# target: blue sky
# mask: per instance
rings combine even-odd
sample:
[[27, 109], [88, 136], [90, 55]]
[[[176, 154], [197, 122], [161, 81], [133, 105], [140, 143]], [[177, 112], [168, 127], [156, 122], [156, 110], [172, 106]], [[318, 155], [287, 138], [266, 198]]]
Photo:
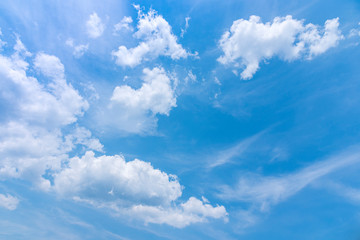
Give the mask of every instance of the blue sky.
[[360, 67], [360, 2], [355, 0], [284, 1], [280, 0], [232, 1], [195, 0], [191, 1], [15, 1], [0, 2], [0, 239], [318, 239], [358, 239], [360, 235], [360, 143]]

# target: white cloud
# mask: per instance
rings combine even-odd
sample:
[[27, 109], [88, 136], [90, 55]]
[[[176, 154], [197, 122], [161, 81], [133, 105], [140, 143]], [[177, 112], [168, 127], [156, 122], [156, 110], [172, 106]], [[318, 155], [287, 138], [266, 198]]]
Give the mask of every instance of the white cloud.
[[24, 58], [31, 55], [18, 38], [15, 48], [15, 53], [10, 57], [0, 55], [0, 99], [3, 104], [0, 132], [0, 178], [21, 178], [31, 181], [39, 187], [45, 190], [50, 187], [50, 182], [43, 177], [47, 169], [56, 170], [60, 168], [61, 162], [67, 158], [67, 154], [71, 149], [71, 143], [65, 140], [61, 128], [76, 121], [88, 107], [88, 104], [71, 85], [67, 83], [64, 77], [64, 66], [57, 57], [41, 53], [37, 54], [34, 61], [34, 67], [51, 80], [41, 83], [35, 78], [27, 75], [29, 65]]
[[222, 218], [226, 219], [227, 213], [223, 206], [214, 206], [192, 197], [188, 201], [177, 206], [175, 202], [182, 194], [182, 188], [176, 176], [170, 175], [156, 169], [149, 163], [136, 159], [132, 161], [126, 162], [124, 157], [118, 155], [112, 156], [105, 156], [95, 157], [94, 152], [88, 152], [81, 158], [76, 157], [69, 160], [68, 166], [58, 173], [54, 175], [54, 190], [63, 197], [67, 197], [99, 207], [112, 209], [117, 213], [122, 215], [126, 214], [136, 219], [142, 220], [148, 223], [167, 224], [176, 227], [182, 228], [192, 223], [203, 222], [210, 218], [218, 219]]
[[339, 193], [344, 197], [350, 201], [356, 204], [360, 204], [360, 189], [359, 189], [348, 187], [340, 184], [336, 186], [339, 187]]
[[7, 208], [5, 209], [11, 210], [11, 211], [16, 209], [18, 204], [19, 204], [19, 199], [15, 197], [8, 194], [6, 195], [0, 194], [0, 207]]
[[140, 89], [135, 90], [126, 85], [124, 86], [117, 86], [114, 90], [111, 100], [116, 103], [124, 105], [130, 108], [134, 108], [138, 109], [141, 108], [145, 110], [150, 110], [153, 114], [158, 114], [156, 113], [168, 115], [172, 107], [176, 107], [176, 99], [174, 95], [174, 92], [171, 86], [171, 82], [164, 69], [160, 68], [155, 68], [151, 70], [147, 68], [143, 69], [144, 77], [144, 82]]
[[156, 125], [156, 114], [169, 115], [171, 109], [176, 106], [176, 98], [171, 79], [167, 74], [163, 68], [155, 68], [151, 70], [146, 68], [143, 71], [144, 75], [143, 79], [144, 81], [142, 85], [139, 89], [134, 89], [127, 85], [119, 86], [116, 87], [111, 98], [111, 103], [110, 108], [112, 113], [116, 115], [114, 120], [117, 121], [117, 126], [122, 130], [130, 132], [140, 132], [150, 130]]
[[29, 52], [28, 52], [26, 48], [20, 39], [20, 37], [16, 35], [16, 42], [13, 48], [15, 52], [12, 56], [12, 58], [18, 60], [18, 61], [23, 60], [23, 58], [32, 56], [33, 55]]
[[146, 223], [167, 224], [174, 227], [179, 228], [183, 228], [191, 224], [196, 223], [200, 223], [208, 221], [208, 218], [223, 219], [225, 222], [228, 221], [227, 217], [228, 215], [224, 206], [213, 206], [202, 201], [194, 197], [190, 197], [185, 203], [180, 204], [180, 206], [169, 208], [141, 205], [137, 205], [130, 208], [129, 213], [143, 219]]
[[[34, 63], [35, 68], [45, 75], [53, 80], [46, 86], [49, 91], [44, 91], [42, 86], [33, 78], [27, 78], [24, 71], [24, 85], [27, 84], [28, 79], [32, 80], [31, 88], [33, 88], [33, 91], [28, 90], [27, 98], [31, 98], [27, 102], [23, 108], [28, 109], [35, 109], [28, 114], [32, 117], [36, 117], [38, 121], [42, 115], [44, 116], [43, 120], [47, 120], [48, 123], [57, 122], [57, 124], [64, 125], [75, 122], [78, 116], [83, 116], [84, 111], [88, 109], [88, 104], [71, 85], [67, 83], [64, 77], [64, 66], [57, 57], [42, 53], [36, 55]], [[36, 106], [29, 106], [30, 103]], [[35, 115], [36, 112], [39, 115]]]
[[259, 16], [252, 16], [247, 20], [241, 19], [234, 21], [229, 31], [226, 31], [219, 42], [220, 47], [224, 53], [217, 61], [225, 65], [230, 65], [236, 68], [245, 67], [241, 75], [242, 79], [251, 79], [258, 69], [260, 62], [276, 56], [284, 60], [289, 61], [302, 57], [310, 59], [313, 57], [323, 53], [329, 49], [336, 46], [343, 37], [339, 29], [339, 23], [338, 18], [327, 20], [323, 30], [318, 26], [311, 24], [304, 25], [303, 21], [294, 19], [290, 16], [282, 17], [276, 17], [272, 22], [262, 23]]
[[0, 179], [9, 178], [22, 178], [30, 181], [39, 187], [45, 190], [50, 187], [50, 182], [42, 177], [47, 169], [51, 169], [55, 170], [60, 168], [61, 161], [66, 159], [66, 152], [69, 150], [62, 140], [60, 130], [49, 131], [40, 127], [31, 126], [31, 125], [13, 122], [12, 122], [1, 125], [0, 130]]
[[75, 45], [73, 39], [70, 38], [65, 42], [67, 46], [71, 47], [73, 50], [73, 56], [74, 54], [75, 58], [79, 58], [83, 56], [88, 49], [89, 48], [89, 44], [83, 44]]
[[92, 38], [96, 38], [100, 37], [103, 33], [105, 29], [105, 25], [102, 22], [101, 18], [94, 12], [89, 17], [88, 21], [86, 22], [87, 32], [89, 37]]
[[316, 180], [337, 170], [360, 162], [360, 151], [356, 148], [344, 152], [329, 158], [321, 162], [316, 163], [295, 173], [277, 177], [267, 176], [261, 176], [252, 174], [242, 177], [235, 187], [223, 186], [219, 195], [221, 198], [233, 201], [238, 201], [251, 203], [256, 205], [260, 211], [265, 211], [269, 209], [269, 207], [283, 201], [292, 196]]
[[128, 48], [125, 46], [120, 46], [117, 50], [112, 52], [112, 54], [116, 59], [116, 65], [134, 67], [145, 61], [156, 58], [159, 56], [167, 56], [174, 60], [182, 58], [186, 58], [189, 54], [181, 45], [177, 43], [177, 37], [172, 32], [171, 27], [165, 19], [154, 10], [150, 9], [146, 15], [138, 7], [138, 19], [137, 32], [133, 33], [135, 38], [143, 40], [139, 45], [133, 48]]
[[77, 117], [82, 115], [84, 110], [88, 109], [88, 104], [71, 85], [67, 84], [64, 78], [64, 68], [58, 58], [41, 53], [35, 57], [35, 67], [43, 74], [51, 78], [50, 83], [43, 85], [35, 78], [27, 76], [26, 72], [28, 67], [28, 63], [18, 57], [14, 58], [9, 58], [4, 56], [0, 56], [0, 72], [2, 88], [0, 90], [2, 100], [11, 104], [12, 108], [2, 114], [12, 113], [18, 120], [29, 121], [27, 122], [43, 124], [50, 127], [64, 125], [75, 122]]
[[69, 160], [68, 168], [64, 169], [54, 177], [54, 186], [57, 192], [63, 195], [71, 195], [81, 197], [92, 195], [95, 199], [98, 197], [102, 199], [106, 199], [111, 196], [107, 193], [112, 190], [112, 196], [125, 200], [130, 200], [133, 202], [144, 203], [167, 204], [176, 199], [181, 195], [181, 187], [176, 178], [152, 167], [149, 163], [141, 161], [136, 159], [127, 163], [123, 157], [118, 155], [112, 156], [105, 156], [95, 157], [93, 152], [88, 152], [81, 158], [76, 157]]
[[356, 29], [351, 29], [348, 36], [349, 38], [353, 37], [357, 37], [360, 36], [360, 30]]
[[114, 25], [114, 33], [121, 31], [123, 29], [131, 31], [133, 31], [133, 27], [129, 24], [132, 24], [133, 23], [133, 19], [129, 16], [124, 16], [122, 20], [118, 23]]
[[64, 77], [64, 66], [61, 62], [56, 56], [44, 54], [45, 53], [40, 53], [38, 54], [37, 54], [35, 59], [34, 62], [34, 66], [43, 74], [48, 77], [56, 79], [63, 79]]
[[334, 18], [325, 22], [324, 29], [321, 33], [318, 28], [318, 27], [312, 24], [308, 24], [305, 26], [305, 30], [299, 37], [301, 41], [305, 43], [305, 47], [307, 46], [309, 50], [308, 57], [310, 59], [315, 56], [319, 55], [325, 52], [329, 49], [336, 46], [340, 40], [344, 38], [339, 29], [339, 18]]
[[[349, 31], [348, 38], [355, 37], [359, 37], [360, 35], [360, 30], [357, 28], [353, 28]], [[360, 22], [357, 24], [360, 25]]]
[[103, 146], [97, 138], [93, 138], [91, 132], [87, 129], [83, 127], [76, 127], [74, 132], [66, 136], [66, 142], [72, 146], [73, 149], [74, 145], [79, 144], [85, 146], [86, 148], [90, 150], [94, 150], [99, 152], [103, 152]]

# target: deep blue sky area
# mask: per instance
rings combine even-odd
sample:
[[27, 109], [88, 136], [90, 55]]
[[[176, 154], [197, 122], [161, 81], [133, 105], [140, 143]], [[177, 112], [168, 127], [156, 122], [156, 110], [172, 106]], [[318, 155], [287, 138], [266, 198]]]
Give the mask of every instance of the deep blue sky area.
[[239, 239], [254, 240], [273, 239], [356, 240], [360, 238], [360, 26], [360, 0], [343, 0], [284, 1], [280, 0], [228, 1], [209, 0], [177, 1], [172, 0], [131, 2], [127, 1], [31, 1], [0, 1], [0, 239]]

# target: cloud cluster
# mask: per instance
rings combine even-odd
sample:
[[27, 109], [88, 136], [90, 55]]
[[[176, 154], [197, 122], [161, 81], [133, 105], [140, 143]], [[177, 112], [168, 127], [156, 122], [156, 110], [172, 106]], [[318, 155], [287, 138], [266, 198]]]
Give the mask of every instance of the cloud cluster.
[[[27, 59], [34, 55], [28, 52], [19, 38], [14, 48], [15, 52], [9, 57], [0, 55], [0, 97], [3, 113], [0, 119], [0, 180], [18, 178], [32, 182], [38, 189], [55, 193], [59, 197], [68, 198], [88, 203], [96, 207], [111, 209], [114, 213], [124, 215], [148, 223], [166, 224], [181, 228], [193, 223], [204, 222], [210, 218], [227, 220], [227, 212], [223, 206], [212, 206], [208, 202], [192, 197], [183, 203], [180, 199], [183, 189], [176, 176], [157, 170], [149, 163], [136, 159], [127, 163], [122, 155], [109, 156], [105, 155], [96, 157], [92, 150], [103, 153], [103, 146], [98, 139], [94, 138], [89, 130], [78, 125], [77, 121], [90, 106], [65, 79], [65, 68], [58, 57], [40, 52], [36, 54], [31, 66]], [[113, 109], [118, 108], [125, 114], [139, 114], [144, 116], [160, 114], [168, 115], [172, 107], [176, 106], [176, 99], [171, 80], [163, 68], [144, 69], [144, 84], [137, 91], [128, 86], [120, 86], [115, 89], [111, 99]], [[13, 211], [20, 201], [14, 196], [0, 194], [0, 206]], [[79, 146], [88, 151], [81, 157], [69, 157], [70, 153]], [[28, 75], [31, 71], [39, 74], [39, 79]]]
[[71, 85], [66, 82], [63, 65], [57, 57], [41, 53], [37, 54], [33, 63], [35, 69], [50, 81], [41, 82], [35, 78], [27, 75], [29, 64], [25, 59], [32, 55], [26, 49], [19, 39], [14, 47], [15, 51], [9, 58], [0, 54], [0, 79], [1, 85], [0, 98], [3, 108], [0, 131], [0, 178], [15, 177], [30, 180], [43, 189], [49, 188], [50, 182], [42, 177], [48, 169], [58, 170], [61, 164], [66, 157], [66, 153], [72, 150], [71, 143], [65, 140], [61, 130], [64, 127], [75, 122], [84, 112], [88, 108], [88, 104]]
[[114, 120], [117, 122], [111, 122], [120, 129], [129, 132], [144, 132], [153, 130], [156, 125], [156, 115], [158, 114], [169, 115], [170, 110], [174, 107], [176, 107], [176, 98], [173, 84], [172, 83], [171, 76], [168, 75], [163, 68], [154, 67], [152, 70], [147, 68], [143, 69], [143, 85], [138, 89], [134, 89], [127, 85], [117, 86], [114, 90], [111, 99], [110, 111], [114, 116], [111, 118], [107, 117], [108, 120]]
[[187, 202], [178, 205], [174, 203], [182, 194], [182, 188], [176, 176], [167, 174], [157, 169], [154, 169], [151, 164], [137, 159], [127, 162], [121, 155], [95, 157], [94, 153], [90, 151], [85, 154], [82, 158], [75, 157], [70, 160], [66, 168], [54, 175], [54, 191], [61, 196], [70, 198], [90, 204], [96, 207], [108, 208], [121, 215], [125, 214], [139, 220], [149, 223], [166, 224], [180, 228], [184, 227], [192, 223], [203, 222], [209, 218], [222, 219], [227, 220], [227, 212], [223, 206], [213, 206], [192, 196]]
[[[182, 58], [186, 58], [189, 54], [177, 41], [177, 37], [172, 32], [171, 27], [167, 21], [153, 9], [150, 9], [147, 14], [142, 12], [139, 6], [135, 6], [138, 11], [138, 21], [137, 30], [133, 36], [138, 39], [142, 40], [139, 45], [133, 48], [128, 48], [125, 46], [120, 46], [117, 50], [112, 52], [112, 54], [116, 60], [116, 64], [123, 66], [134, 67], [145, 61], [156, 58], [159, 56], [167, 56], [174, 60]], [[124, 23], [118, 26], [123, 28]], [[124, 21], [130, 22], [126, 18]]]
[[339, 28], [339, 18], [327, 20], [323, 29], [313, 24], [304, 25], [303, 21], [294, 19], [290, 15], [285, 17], [276, 17], [272, 22], [262, 23], [259, 16], [252, 16], [247, 20], [241, 19], [234, 21], [229, 31], [224, 33], [219, 42], [220, 47], [223, 52], [222, 56], [218, 58], [219, 62], [225, 65], [230, 65], [236, 68], [245, 68], [240, 75], [242, 79], [251, 79], [258, 69], [260, 62], [276, 56], [287, 61], [302, 58], [310, 59], [320, 54], [337, 45], [343, 37]]

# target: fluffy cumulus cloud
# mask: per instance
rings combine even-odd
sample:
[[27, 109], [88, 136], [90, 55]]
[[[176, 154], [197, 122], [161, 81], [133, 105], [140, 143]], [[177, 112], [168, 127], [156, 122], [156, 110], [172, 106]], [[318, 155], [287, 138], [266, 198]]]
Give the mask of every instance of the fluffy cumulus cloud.
[[154, 114], [160, 113], [168, 115], [171, 108], [176, 106], [176, 99], [174, 95], [174, 92], [171, 86], [171, 82], [164, 69], [160, 68], [155, 68], [151, 70], [147, 68], [143, 69], [144, 77], [144, 82], [140, 89], [135, 90], [126, 85], [116, 87], [113, 93], [111, 100], [117, 103], [125, 106], [131, 108], [149, 110]]
[[176, 98], [172, 78], [165, 71], [163, 68], [156, 68], [152, 69], [145, 68], [143, 71], [143, 83], [141, 87], [137, 89], [134, 89], [127, 85], [117, 86], [114, 90], [111, 99], [110, 112], [116, 115], [112, 118], [107, 118], [115, 120], [119, 129], [130, 132], [141, 132], [151, 130], [156, 126], [156, 115], [158, 114], [169, 115], [170, 110], [174, 107], [176, 107]]
[[66, 147], [58, 130], [51, 131], [24, 123], [14, 122], [3, 124], [0, 129], [0, 159], [0, 180], [8, 178], [21, 178], [31, 181], [39, 187], [45, 190], [50, 187], [50, 182], [42, 177], [47, 169], [59, 169], [61, 162], [66, 159], [66, 152], [70, 150]]
[[160, 206], [156, 206], [136, 205], [127, 210], [128, 212], [141, 218], [147, 223], [166, 224], [178, 228], [182, 228], [194, 223], [199, 223], [208, 221], [209, 218], [219, 219], [223, 219], [225, 222], [228, 221], [227, 214], [225, 207], [217, 205], [215, 207], [205, 202], [194, 197], [190, 197], [186, 202], [174, 207], [168, 208]]
[[105, 26], [101, 19], [97, 14], [96, 12], [95, 12], [90, 15], [88, 20], [86, 23], [87, 33], [90, 38], [96, 38], [100, 37], [103, 33], [105, 29]]
[[1, 85], [0, 96], [2, 111], [0, 133], [0, 179], [12, 177], [30, 180], [43, 189], [49, 188], [50, 182], [42, 177], [46, 170], [51, 169], [55, 170], [59, 168], [66, 155], [71, 149], [71, 143], [64, 138], [62, 128], [75, 122], [84, 112], [88, 108], [88, 104], [71, 85], [66, 82], [63, 63], [56, 57], [42, 53], [36, 54], [33, 64], [34, 68], [49, 81], [39, 81], [35, 78], [27, 75], [29, 64], [26, 60], [31, 55], [26, 49], [19, 39], [14, 47], [15, 53], [9, 57], [0, 55], [0, 79]]
[[177, 37], [172, 32], [171, 26], [169, 24], [165, 19], [154, 10], [150, 9], [148, 13], [146, 14], [141, 11], [140, 7], [136, 6], [138, 10], [138, 21], [137, 30], [133, 36], [138, 39], [142, 40], [139, 45], [133, 48], [128, 48], [125, 46], [121, 46], [111, 54], [115, 57], [117, 65], [133, 67], [136, 66], [145, 61], [161, 56], [167, 56], [174, 60], [182, 58], [186, 58], [189, 54], [177, 41]]
[[304, 21], [293, 19], [292, 16], [280, 17], [276, 17], [272, 22], [262, 23], [259, 16], [252, 16], [247, 20], [241, 19], [234, 21], [229, 31], [225, 32], [219, 42], [220, 47], [223, 52], [222, 56], [217, 59], [222, 64], [232, 66], [236, 68], [244, 68], [241, 74], [242, 79], [251, 79], [258, 69], [260, 62], [276, 56], [287, 61], [302, 58], [310, 59], [325, 52], [329, 49], [336, 46], [343, 37], [339, 28], [339, 18], [326, 20], [324, 28], [311, 24], [304, 25]]
[[0, 195], [0, 207], [7, 208], [5, 209], [11, 210], [11, 211], [16, 209], [19, 203], [19, 199], [15, 197], [8, 194], [7, 195], [1, 194]]
[[[91, 195], [95, 198], [113, 197], [121, 198], [135, 202], [142, 203], [146, 202], [159, 204], [160, 203], [168, 203], [178, 198], [181, 194], [181, 186], [174, 176], [170, 176], [165, 173], [153, 168], [150, 164], [136, 159], [127, 163], [123, 157], [118, 155], [112, 156], [103, 156], [96, 158], [93, 152], [88, 152], [81, 158], [75, 157], [70, 160], [68, 168], [55, 175], [54, 183], [56, 191], [63, 195], [68, 194], [76, 195], [80, 197]], [[95, 190], [100, 192], [94, 192]]]
[[206, 221], [209, 218], [222, 219], [226, 219], [227, 213], [223, 206], [214, 206], [192, 197], [184, 203], [177, 205], [174, 203], [182, 194], [182, 188], [176, 176], [167, 174], [155, 168], [149, 163], [136, 159], [127, 163], [122, 155], [95, 157], [94, 152], [88, 152], [81, 158], [75, 157], [70, 160], [66, 168], [54, 175], [54, 189], [60, 196], [73, 198], [73, 199], [91, 204], [97, 207], [108, 208], [114, 210], [120, 215], [126, 214], [136, 219], [144, 221], [148, 223], [167, 224], [172, 226], [181, 228], [193, 223]]

